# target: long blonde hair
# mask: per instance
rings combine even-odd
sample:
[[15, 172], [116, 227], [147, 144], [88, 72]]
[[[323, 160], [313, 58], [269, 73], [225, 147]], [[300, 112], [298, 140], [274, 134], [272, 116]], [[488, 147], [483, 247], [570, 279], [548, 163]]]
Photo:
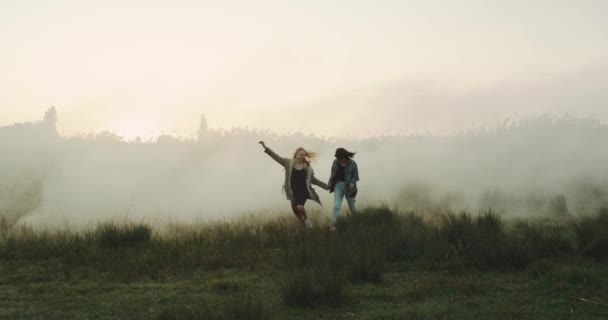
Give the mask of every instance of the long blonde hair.
[[297, 154], [301, 151], [304, 151], [306, 155], [305, 156], [305, 161], [307, 165], [310, 165], [310, 162], [315, 160], [318, 154], [316, 152], [308, 151], [302, 147], [298, 147], [294, 153], [293, 155], [293, 159], [296, 159]]

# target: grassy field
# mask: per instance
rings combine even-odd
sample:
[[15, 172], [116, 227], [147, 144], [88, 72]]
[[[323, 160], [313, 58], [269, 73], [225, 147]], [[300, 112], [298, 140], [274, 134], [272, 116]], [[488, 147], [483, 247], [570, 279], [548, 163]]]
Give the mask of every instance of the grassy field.
[[0, 318], [13, 319], [608, 319], [608, 213], [605, 209], [587, 217], [537, 221], [504, 221], [492, 211], [473, 214], [448, 212], [430, 217], [409, 213], [399, 213], [383, 207], [373, 207], [340, 221], [332, 233], [318, 216], [315, 229], [302, 229], [291, 216], [199, 225], [170, 225], [155, 228], [143, 223], [102, 223], [89, 230], [36, 231], [27, 227], [14, 225], [6, 218], [0, 219]]

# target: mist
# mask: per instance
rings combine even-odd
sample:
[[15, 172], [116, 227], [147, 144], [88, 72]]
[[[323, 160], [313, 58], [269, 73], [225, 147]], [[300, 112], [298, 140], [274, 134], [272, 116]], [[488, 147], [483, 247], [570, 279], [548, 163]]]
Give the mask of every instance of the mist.
[[[423, 212], [442, 210], [479, 210], [491, 207], [508, 216], [542, 216], [550, 214], [578, 215], [608, 204], [608, 176], [604, 168], [608, 160], [608, 149], [602, 147], [608, 137], [608, 127], [591, 118], [544, 116], [502, 122], [492, 126], [480, 127], [457, 134], [438, 136], [424, 135], [381, 136], [365, 139], [330, 139], [297, 133], [279, 135], [270, 131], [248, 129], [210, 130], [203, 118], [197, 138], [182, 138], [166, 135], [155, 138], [127, 140], [111, 132], [62, 137], [57, 132], [58, 111], [51, 107], [41, 121], [17, 124], [0, 128], [0, 214], [17, 218], [23, 223], [48, 226], [83, 224], [110, 219], [134, 219], [154, 222], [175, 221], [205, 221], [238, 217], [253, 213], [291, 214], [289, 205], [281, 191], [283, 176], [282, 168], [264, 154], [258, 141], [263, 140], [280, 155], [289, 157], [299, 145], [320, 153], [313, 165], [317, 178], [327, 182], [335, 148], [342, 147], [355, 151], [361, 177], [358, 200], [359, 205], [386, 204]], [[333, 200], [330, 194], [318, 189], [324, 207], [311, 202], [306, 207], [329, 215]]]

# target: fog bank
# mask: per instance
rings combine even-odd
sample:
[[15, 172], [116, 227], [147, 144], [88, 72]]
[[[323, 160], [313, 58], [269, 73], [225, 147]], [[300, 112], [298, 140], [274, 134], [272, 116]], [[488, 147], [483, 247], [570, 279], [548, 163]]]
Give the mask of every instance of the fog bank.
[[[579, 214], [608, 203], [608, 178], [605, 167], [608, 162], [608, 149], [603, 147], [608, 138], [608, 127], [592, 119], [545, 116], [498, 124], [491, 127], [448, 136], [413, 135], [407, 136], [387, 136], [361, 140], [327, 139], [300, 134], [278, 135], [268, 131], [237, 129], [226, 131], [207, 130], [203, 123], [198, 138], [191, 139], [162, 136], [153, 140], [126, 141], [109, 132], [69, 137], [58, 136], [56, 129], [57, 116], [53, 108], [38, 122], [0, 127], [0, 214], [19, 218], [24, 222], [47, 225], [55, 225], [121, 218], [155, 221], [189, 221], [233, 217], [252, 212], [290, 212], [289, 205], [281, 191], [283, 169], [268, 157], [257, 142], [263, 140], [278, 153], [287, 157], [299, 146], [318, 152], [320, 156], [313, 165], [318, 178], [327, 181], [335, 148], [342, 147], [355, 151], [360, 170], [359, 204], [381, 203], [396, 204], [403, 208], [423, 211], [449, 208], [475, 210], [491, 207], [511, 215]], [[332, 203], [331, 195], [317, 188], [322, 195], [323, 209], [310, 201], [308, 209], [319, 209], [329, 214]]]

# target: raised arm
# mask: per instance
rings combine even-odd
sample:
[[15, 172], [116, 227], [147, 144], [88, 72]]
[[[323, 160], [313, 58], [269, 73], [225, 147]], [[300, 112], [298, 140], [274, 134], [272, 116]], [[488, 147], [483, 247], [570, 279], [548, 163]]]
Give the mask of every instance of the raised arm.
[[283, 166], [284, 166], [288, 163], [289, 159], [285, 158], [282, 157], [275, 153], [274, 151], [267, 147], [263, 141], [258, 142], [263, 146], [265, 154], [266, 153], [267, 154], [278, 163]]

